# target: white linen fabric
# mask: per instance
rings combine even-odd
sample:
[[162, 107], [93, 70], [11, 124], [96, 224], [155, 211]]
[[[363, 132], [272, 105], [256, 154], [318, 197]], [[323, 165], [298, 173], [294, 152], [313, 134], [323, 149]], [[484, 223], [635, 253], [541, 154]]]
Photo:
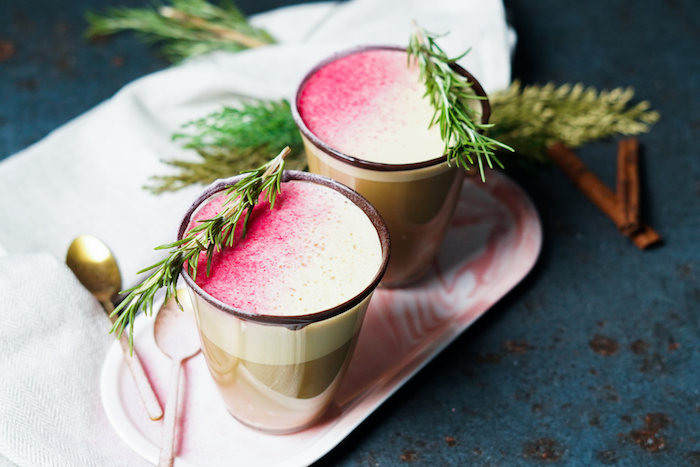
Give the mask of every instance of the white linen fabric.
[[110, 247], [120, 263], [125, 286], [137, 283], [136, 271], [160, 259], [163, 253], [154, 251], [153, 247], [173, 240], [181, 216], [202, 187], [193, 187], [157, 196], [142, 189], [151, 176], [169, 172], [160, 160], [197, 157], [169, 138], [183, 123], [245, 99], [292, 99], [299, 82], [311, 67], [331, 54], [361, 45], [407, 45], [411, 18], [432, 32], [451, 32], [439, 42], [449, 54], [457, 55], [469, 47], [473, 49], [460, 63], [475, 75], [489, 93], [506, 87], [510, 79], [510, 53], [514, 34], [508, 30], [501, 0], [355, 0], [344, 3], [317, 3], [284, 8], [253, 17], [253, 24], [267, 29], [281, 43], [235, 54], [215, 53], [144, 77], [126, 86], [113, 97], [61, 127], [37, 143], [0, 163], [0, 257], [0, 299], [0, 462], [0, 466], [83, 466], [140, 465], [144, 463], [119, 439], [106, 420], [99, 398], [99, 372], [112, 337], [107, 335], [108, 323], [98, 304], [61, 263], [72, 238], [84, 233], [95, 235]]
[[104, 356], [112, 340], [104, 338], [111, 325], [106, 313], [63, 263], [45, 254], [13, 255], [0, 259], [0, 304], [13, 306], [11, 310], [3, 309], [3, 324], [0, 328], [0, 443], [0, 452], [10, 461], [22, 466], [136, 466], [148, 464], [119, 439], [112, 431], [99, 399], [99, 376]]

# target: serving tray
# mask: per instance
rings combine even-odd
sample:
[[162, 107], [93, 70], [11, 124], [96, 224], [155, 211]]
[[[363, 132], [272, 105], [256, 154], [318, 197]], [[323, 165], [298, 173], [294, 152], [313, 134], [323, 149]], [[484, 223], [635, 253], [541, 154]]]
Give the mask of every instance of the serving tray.
[[[242, 425], [228, 414], [209, 374], [202, 353], [185, 363], [182, 375], [175, 448], [175, 467], [247, 466], [284, 467], [308, 466], [331, 450], [400, 387], [519, 282], [531, 269], [539, 255], [542, 239], [541, 224], [533, 204], [522, 190], [503, 174], [493, 171], [485, 184], [475, 178], [467, 178], [461, 192], [455, 214], [443, 245], [429, 273], [418, 285], [403, 289], [378, 289], [372, 299], [346, 376], [329, 410], [318, 424], [299, 433], [281, 436], [260, 433]], [[129, 446], [150, 462], [157, 464], [163, 421], [151, 422], [141, 403], [134, 383], [125, 365], [120, 346], [116, 341], [108, 353], [101, 376], [101, 395], [105, 411], [113, 427]], [[135, 348], [141, 358], [161, 404], [166, 401], [170, 361], [156, 346], [153, 336], [153, 319], [142, 317], [135, 323]]]

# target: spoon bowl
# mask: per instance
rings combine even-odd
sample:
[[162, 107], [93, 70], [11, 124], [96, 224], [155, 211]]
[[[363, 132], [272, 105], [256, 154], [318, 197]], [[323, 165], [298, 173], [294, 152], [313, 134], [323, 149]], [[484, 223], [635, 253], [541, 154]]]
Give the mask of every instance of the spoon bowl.
[[157, 314], [154, 326], [154, 338], [161, 351], [174, 361], [185, 360], [197, 354], [200, 350], [200, 342], [196, 322], [189, 297], [185, 289], [177, 289], [177, 297], [184, 309], [181, 309], [173, 298], [166, 301]]
[[195, 319], [190, 300], [185, 289], [177, 289], [177, 297], [183, 307], [182, 311], [174, 298], [167, 299], [158, 312], [154, 326], [154, 337], [157, 345], [172, 361], [170, 380], [165, 412], [161, 447], [158, 467], [172, 467], [174, 460], [174, 437], [179, 387], [179, 378], [181, 367], [183, 362], [199, 353], [201, 347]]
[[73, 240], [69, 247], [66, 257], [66, 263], [83, 285], [104, 305], [121, 291], [121, 275], [115, 259], [108, 247], [98, 239], [90, 235], [82, 235]]

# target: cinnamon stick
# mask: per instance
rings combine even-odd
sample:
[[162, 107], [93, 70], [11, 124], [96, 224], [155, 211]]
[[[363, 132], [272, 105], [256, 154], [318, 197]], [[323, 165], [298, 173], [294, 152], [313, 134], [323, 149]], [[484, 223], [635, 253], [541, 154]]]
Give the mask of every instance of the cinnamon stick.
[[[555, 143], [548, 148], [548, 154], [552, 160], [570, 179], [584, 195], [615, 223], [618, 229], [625, 224], [621, 209], [619, 208], [616, 195], [592, 172], [587, 168], [574, 152], [562, 143]], [[661, 241], [661, 236], [646, 224], [641, 224], [639, 230], [628, 235], [634, 244], [641, 250]]]
[[638, 153], [638, 138], [621, 139], [618, 145], [617, 174], [617, 188], [616, 192], [617, 202], [622, 215], [621, 219], [622, 223], [618, 227], [621, 233], [628, 236], [640, 229], [639, 211], [640, 189], [638, 164], [639, 160]]
[[639, 249], [643, 250], [650, 246], [651, 246], [662, 241], [662, 237], [648, 225], [641, 222], [639, 230], [635, 232], [629, 236], [632, 241]]

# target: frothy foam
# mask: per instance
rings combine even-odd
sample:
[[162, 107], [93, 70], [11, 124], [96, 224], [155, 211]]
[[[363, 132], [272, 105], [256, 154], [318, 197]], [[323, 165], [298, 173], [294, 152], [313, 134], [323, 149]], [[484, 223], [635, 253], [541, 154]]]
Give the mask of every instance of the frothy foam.
[[[367, 287], [378, 271], [382, 260], [381, 245], [375, 228], [362, 210], [335, 190], [311, 182], [292, 181], [282, 184], [282, 191], [277, 197], [273, 211], [265, 200], [254, 209], [245, 239], [241, 239], [239, 230], [234, 246], [214, 255], [210, 276], [206, 275], [206, 257], [201, 255], [196, 283], [214, 297], [232, 306], [251, 313], [288, 316], [314, 313], [334, 307], [354, 297]], [[190, 228], [196, 225], [196, 221], [210, 218], [220, 211], [226, 196], [218, 196], [202, 207], [196, 214]]]
[[340, 152], [367, 161], [392, 164], [403, 164], [421, 162], [438, 158], [445, 153], [438, 125], [428, 128], [434, 111], [428, 99], [424, 97], [425, 87], [419, 77], [419, 67], [413, 63], [409, 68], [406, 52], [394, 50], [369, 50], [343, 57], [322, 67], [307, 80], [297, 101], [300, 116], [310, 131], [323, 141]]

